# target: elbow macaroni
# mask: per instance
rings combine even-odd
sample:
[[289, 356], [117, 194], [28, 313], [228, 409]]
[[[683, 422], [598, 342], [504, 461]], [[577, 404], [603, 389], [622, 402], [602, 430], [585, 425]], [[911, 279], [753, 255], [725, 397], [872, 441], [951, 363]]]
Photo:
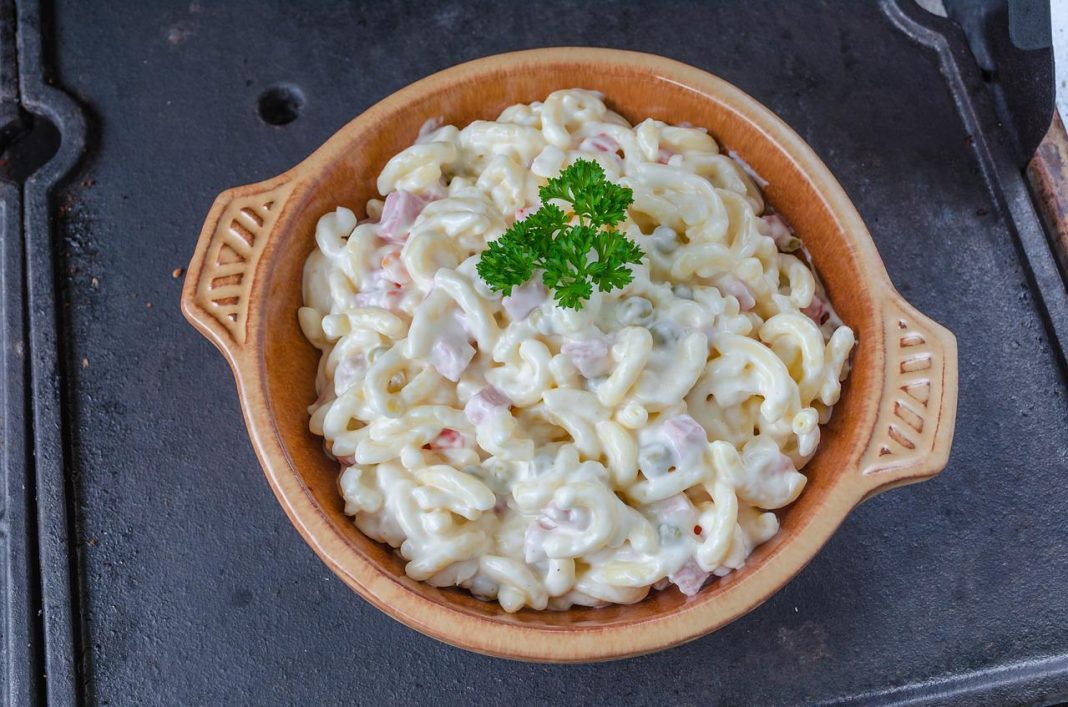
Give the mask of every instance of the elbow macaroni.
[[[321, 217], [304, 271], [304, 303], [297, 316], [307, 339], [322, 352], [309, 425], [343, 466], [338, 485], [348, 513], [362, 532], [397, 549], [410, 577], [439, 586], [460, 586], [511, 611], [634, 602], [672, 583], [691, 596], [708, 580], [742, 567], [751, 551], [779, 530], [775, 511], [795, 501], [806, 484], [801, 469], [816, 451], [820, 429], [838, 400], [855, 338], [838, 320], [806, 258], [779, 251], [761, 194], [746, 171], [703, 130], [648, 119], [632, 127], [591, 90], [564, 90], [534, 104], [510, 106], [496, 121], [477, 121], [461, 129], [428, 123], [414, 144], [391, 159], [376, 182], [385, 199], [368, 202], [364, 222], [344, 206]], [[593, 159], [635, 194], [627, 219], [619, 226], [647, 254], [628, 287], [594, 294], [581, 311], [561, 310], [536, 281], [502, 298], [478, 278], [474, 265], [487, 244], [539, 205], [537, 188], [576, 159]]]

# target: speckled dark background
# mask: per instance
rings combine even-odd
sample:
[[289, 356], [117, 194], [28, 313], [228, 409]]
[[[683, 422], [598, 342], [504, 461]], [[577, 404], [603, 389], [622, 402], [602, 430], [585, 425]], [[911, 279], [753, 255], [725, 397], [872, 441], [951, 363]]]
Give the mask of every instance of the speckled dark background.
[[[85, 695], [90, 702], [175, 704], [236, 703], [714, 704], [905, 700], [943, 690], [939, 699], [974, 703], [1034, 700], [1068, 690], [1068, 495], [1068, 414], [1064, 379], [1008, 225], [1009, 214], [993, 199], [935, 52], [899, 31], [875, 3], [378, 2], [361, 4], [268, 2], [87, 3], [54, 2], [54, 80], [79, 101], [89, 116], [89, 153], [79, 176], [61, 196], [66, 292], [64, 340], [68, 365]], [[521, 664], [473, 655], [427, 639], [384, 616], [342, 585], [301, 540], [274, 499], [250, 449], [227, 364], [181, 317], [174, 269], [186, 266], [208, 207], [221, 189], [270, 177], [297, 163], [352, 117], [400, 87], [454, 63], [507, 50], [554, 45], [605, 45], [662, 54], [712, 71], [747, 91], [790, 123], [828, 164], [864, 216], [896, 285], [913, 304], [957, 333], [960, 359], [960, 404], [953, 458], [939, 478], [877, 497], [856, 510], [810, 566], [765, 605], [714, 635], [657, 655], [601, 665], [557, 666]], [[280, 81], [298, 87], [306, 101], [295, 121], [282, 127], [265, 124], [256, 112], [259, 94]], [[959, 46], [963, 38], [948, 22], [932, 21]], [[965, 76], [968, 92], [984, 90], [976, 72]]]

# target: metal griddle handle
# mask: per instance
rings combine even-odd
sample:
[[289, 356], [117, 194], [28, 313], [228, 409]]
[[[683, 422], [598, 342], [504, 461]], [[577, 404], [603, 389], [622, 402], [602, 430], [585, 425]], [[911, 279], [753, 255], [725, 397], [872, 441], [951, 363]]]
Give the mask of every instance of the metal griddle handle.
[[882, 315], [885, 337], [884, 355], [885, 375], [875, 424], [865, 452], [861, 458], [858, 490], [862, 499], [898, 486], [929, 478], [943, 469], [948, 461], [955, 423], [957, 391], [957, 345], [953, 334], [913, 308], [897, 293], [892, 291], [884, 301]]

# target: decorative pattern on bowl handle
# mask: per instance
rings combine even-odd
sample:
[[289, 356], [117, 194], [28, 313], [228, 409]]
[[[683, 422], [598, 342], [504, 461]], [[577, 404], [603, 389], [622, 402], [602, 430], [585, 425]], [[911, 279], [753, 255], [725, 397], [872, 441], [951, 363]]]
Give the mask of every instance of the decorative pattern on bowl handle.
[[182, 303], [185, 315], [223, 351], [239, 351], [247, 339], [249, 298], [259, 261], [269, 239], [270, 234], [297, 182], [273, 180], [264, 184], [242, 187], [224, 192], [217, 198], [206, 221], [184, 285]]
[[933, 476], [946, 466], [952, 440], [956, 409], [957, 369], [956, 341], [953, 334], [914, 309], [895, 292], [884, 304], [882, 316], [885, 333], [885, 376], [875, 426], [867, 448], [861, 460], [861, 491], [865, 497], [887, 489]]

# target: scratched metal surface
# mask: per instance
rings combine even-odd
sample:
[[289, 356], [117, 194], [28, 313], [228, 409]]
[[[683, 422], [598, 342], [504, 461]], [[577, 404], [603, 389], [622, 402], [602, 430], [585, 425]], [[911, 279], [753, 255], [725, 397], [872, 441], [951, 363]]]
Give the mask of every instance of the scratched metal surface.
[[[59, 197], [72, 485], [85, 699], [100, 703], [321, 703], [365, 702], [572, 703], [746, 703], [950, 701], [974, 704], [1049, 699], [1068, 690], [1067, 498], [1068, 408], [1058, 350], [1017, 233], [1028, 207], [1011, 199], [1012, 169], [994, 183], [980, 165], [1005, 160], [990, 102], [974, 103], [990, 141], [971, 139], [957, 103], [985, 90], [974, 68], [954, 87], [941, 68], [947, 56], [900, 29], [924, 13], [850, 2], [783, 3], [603, 3], [379, 2], [348, 6], [282, 2], [183, 2], [112, 5], [55, 1], [54, 79], [80, 102], [89, 117], [90, 154], [82, 174]], [[202, 219], [220, 189], [268, 178], [293, 165], [372, 103], [424, 75], [464, 60], [509, 50], [550, 45], [614, 46], [663, 54], [714, 72], [761, 100], [800, 132], [836, 174], [868, 223], [895, 284], [913, 304], [956, 332], [960, 349], [960, 399], [956, 444], [947, 470], [930, 482], [889, 492], [859, 507], [807, 569], [757, 611], [712, 635], [661, 654], [596, 666], [543, 666], [501, 661], [449, 648], [395, 623], [343, 587], [300, 539], [273, 498], [249, 446], [229, 369], [215, 350], [181, 319], [173, 270], [188, 263]], [[298, 87], [305, 99], [297, 119], [282, 127], [265, 124], [256, 112], [259, 95], [279, 81]], [[948, 22], [930, 20], [959, 60], [967, 55], [962, 35]]]

